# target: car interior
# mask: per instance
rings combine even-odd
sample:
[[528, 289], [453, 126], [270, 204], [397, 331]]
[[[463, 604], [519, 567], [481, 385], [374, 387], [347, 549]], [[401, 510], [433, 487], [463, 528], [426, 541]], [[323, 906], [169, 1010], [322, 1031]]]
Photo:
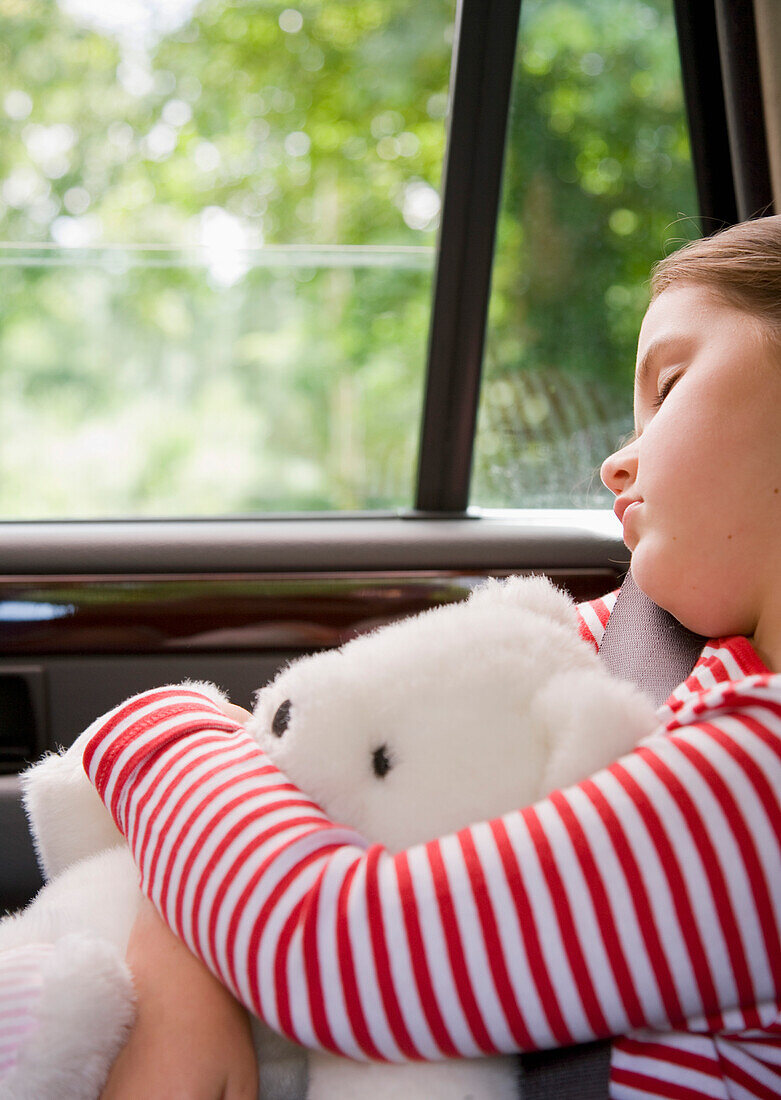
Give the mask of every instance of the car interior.
[[[221, 502], [212, 490], [199, 500], [198, 477], [209, 483], [220, 445], [205, 435], [199, 465], [180, 495], [89, 502], [90, 471], [130, 463], [124, 452], [93, 452], [86, 466], [69, 465], [68, 448], [87, 433], [86, 419], [56, 438], [52, 462], [69, 468], [81, 491], [72, 505], [34, 487], [49, 476], [45, 463], [16, 458], [11, 383], [1, 391], [0, 479], [9, 489], [0, 502], [0, 907], [11, 910], [30, 899], [42, 884], [19, 796], [19, 771], [44, 753], [69, 744], [98, 715], [135, 691], [184, 679], [213, 680], [243, 707], [286, 661], [407, 615], [464, 598], [484, 577], [543, 572], [581, 601], [616, 589], [629, 561], [609, 500], [598, 488], [598, 460], [631, 425], [631, 359], [617, 364], [636, 335], [649, 266], [669, 243], [772, 211], [781, 180], [781, 23], [773, 0], [687, 0], [575, 5], [543, 0], [442, 0], [418, 28], [448, 54], [437, 78], [447, 94], [426, 85], [436, 157], [406, 182], [409, 211], [400, 231], [346, 242], [347, 260], [332, 251], [300, 263], [279, 237], [233, 249], [246, 265], [257, 263], [268, 280], [300, 272], [305, 293], [317, 282], [320, 263], [333, 278], [351, 272], [347, 296], [366, 292], [359, 307], [343, 306], [344, 357], [374, 354], [384, 330], [393, 344], [395, 296], [360, 279], [383, 275], [381, 249], [397, 245], [408, 290], [423, 311], [402, 313], [419, 344], [420, 372], [408, 387], [415, 399], [393, 406], [394, 374], [410, 367], [389, 351], [382, 385], [367, 385], [368, 418], [393, 420], [377, 465], [401, 469], [400, 488], [332, 498], [282, 492], [283, 451], [276, 456], [280, 492]], [[39, 224], [37, 237], [9, 219], [0, 248], [0, 270], [34, 296], [45, 280], [67, 279], [78, 261], [104, 281], [149, 278], [149, 301], [185, 284], [177, 264], [158, 266], [150, 246], [136, 266], [112, 267], [107, 258], [141, 253], [66, 237], [84, 229], [79, 203], [96, 185], [54, 167], [46, 185], [54, 197], [65, 187], [59, 239]], [[377, 45], [379, 31], [358, 27], [355, 4], [324, 2], [307, 6], [244, 5], [244, 21], [217, 43], [244, 39], [247, 70], [255, 60], [263, 83], [262, 39], [251, 37], [268, 15], [282, 52], [313, 23], [307, 50], [284, 55], [320, 74], [337, 54], [325, 42], [329, 10], [337, 28]], [[393, 3], [386, 14], [395, 48], [416, 55], [404, 79], [380, 53], [356, 53], [356, 64], [390, 70], [372, 109], [367, 159], [376, 141], [378, 174], [424, 138], [394, 117], [414, 115], [393, 96], [412, 96], [425, 51], [415, 52], [414, 5]], [[30, 65], [31, 91], [15, 70], [4, 83], [5, 128], [34, 147], [70, 109], [59, 84], [37, 115], [44, 78]], [[575, 286], [582, 288], [598, 334], [609, 321], [618, 331], [612, 356], [595, 346], [617, 379], [602, 392], [577, 358], [592, 337], [567, 321]], [[235, 5], [194, 2], [146, 48], [147, 77], [169, 38], [194, 47], [198, 19], [201, 43]], [[631, 185], [654, 201], [641, 258], [627, 252], [638, 216], [620, 182], [626, 133], [634, 134], [648, 164], [635, 164]], [[140, 47], [78, 5], [61, 3], [62, 40], [118, 42], [138, 67]], [[43, 7], [0, 7], [0, 40], [40, 44]], [[331, 403], [350, 402], [357, 422], [365, 411], [334, 366], [335, 347], [306, 348], [310, 369], [322, 370]], [[570, 259], [566, 234], [540, 242], [533, 229], [582, 202], [587, 233]], [[146, 393], [154, 423], [166, 422], [171, 394], [136, 354], [136, 387]], [[646, 111], [662, 111], [654, 98], [664, 80], [680, 89], [659, 126], [625, 117], [624, 85]], [[259, 407], [288, 345], [264, 342], [256, 390]], [[558, 183], [546, 190], [542, 170], [528, 159], [551, 134]], [[33, 302], [38, 324], [57, 344], [56, 301], [42, 292]], [[17, 349], [16, 375], [34, 367], [35, 346], [4, 339], [2, 372]], [[104, 329], [98, 365], [122, 360], [124, 329]], [[96, 302], [76, 295], [81, 311], [66, 320], [93, 342]], [[618, 254], [634, 279], [589, 291]], [[44, 372], [33, 412], [48, 433], [42, 402], [66, 400]], [[210, 293], [227, 300], [251, 275], [214, 275]], [[256, 315], [278, 309], [271, 282], [250, 287]], [[17, 213], [9, 180], [23, 181], [22, 170], [6, 159], [2, 209]], [[288, 436], [310, 423], [272, 407]], [[356, 447], [342, 421], [328, 446]], [[436, 203], [436, 216], [415, 215], [414, 195]], [[601, 412], [586, 430], [579, 412], [587, 398]], [[300, 301], [300, 306], [326, 314], [334, 297]], [[531, 319], [523, 332], [504, 319], [514, 308]], [[147, 148], [149, 173], [173, 161]], [[171, 107], [158, 135], [163, 148], [177, 112]], [[666, 142], [676, 142], [684, 165], [679, 178]], [[251, 347], [253, 315], [248, 306], [242, 348]], [[219, 146], [216, 138], [198, 146], [204, 164]], [[251, 390], [241, 390], [244, 416], [253, 417]], [[268, 119], [253, 138], [260, 161]], [[302, 158], [289, 140], [289, 175]], [[58, 54], [59, 71], [84, 57]], [[211, 77], [205, 69], [197, 74], [205, 97]], [[120, 431], [107, 420], [105, 448]], [[592, 43], [609, 24], [601, 53]], [[214, 398], [214, 417], [229, 416]], [[8, 281], [9, 299], [22, 293]]]

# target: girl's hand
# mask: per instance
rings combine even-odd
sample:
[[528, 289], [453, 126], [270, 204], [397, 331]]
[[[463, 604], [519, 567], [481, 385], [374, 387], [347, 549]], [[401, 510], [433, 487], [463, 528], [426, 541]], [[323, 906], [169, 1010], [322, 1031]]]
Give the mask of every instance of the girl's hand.
[[248, 1013], [194, 955], [170, 931], [149, 902], [143, 901], [131, 933], [127, 955], [137, 994], [137, 1018], [128, 1041], [115, 1062], [100, 1100], [138, 1100], [141, 1096], [171, 1100], [256, 1100], [258, 1093], [258, 1075]]
[[221, 708], [226, 715], [243, 725], [252, 717], [251, 713], [240, 706], [230, 703], [221, 704]]

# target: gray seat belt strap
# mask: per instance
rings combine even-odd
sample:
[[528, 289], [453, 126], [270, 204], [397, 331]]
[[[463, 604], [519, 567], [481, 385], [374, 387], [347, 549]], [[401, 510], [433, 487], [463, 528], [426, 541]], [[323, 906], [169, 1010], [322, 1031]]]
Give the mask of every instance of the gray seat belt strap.
[[519, 1097], [523, 1100], [607, 1100], [608, 1094], [612, 1041], [600, 1041], [520, 1055]]
[[635, 684], [649, 695], [657, 707], [662, 705], [674, 689], [688, 677], [701, 653], [707, 639], [686, 629], [670, 614], [651, 601], [637, 586], [630, 571], [622, 584], [615, 607], [608, 620], [599, 653], [604, 663], [612, 675]]
[[[611, 674], [634, 683], [648, 694], [658, 707], [665, 702], [674, 688], [689, 676], [700, 654], [706, 639], [687, 630], [668, 613], [652, 602], [636, 585], [630, 571], [623, 582], [614, 608], [609, 618], [600, 649], [600, 655]], [[608, 1093], [612, 1041], [608, 1040], [520, 1055], [519, 1097], [523, 1100], [606, 1100]]]

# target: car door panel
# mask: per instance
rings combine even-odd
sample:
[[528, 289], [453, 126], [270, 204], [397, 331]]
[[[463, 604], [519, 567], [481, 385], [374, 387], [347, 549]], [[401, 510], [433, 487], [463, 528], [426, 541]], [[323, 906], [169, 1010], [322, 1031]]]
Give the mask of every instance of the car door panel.
[[486, 576], [542, 571], [581, 600], [614, 588], [625, 562], [616, 524], [602, 513], [534, 513], [454, 520], [380, 518], [244, 521], [232, 523], [7, 525], [0, 534], [0, 706], [19, 713], [0, 730], [4, 775], [0, 780], [0, 831], [5, 849], [0, 876], [0, 906], [23, 904], [40, 883], [19, 800], [17, 769], [43, 752], [68, 745], [93, 718], [130, 694], [158, 684], [190, 678], [216, 681], [240, 706], [251, 707], [253, 693], [290, 659], [322, 647], [339, 645], [361, 631], [462, 598]]

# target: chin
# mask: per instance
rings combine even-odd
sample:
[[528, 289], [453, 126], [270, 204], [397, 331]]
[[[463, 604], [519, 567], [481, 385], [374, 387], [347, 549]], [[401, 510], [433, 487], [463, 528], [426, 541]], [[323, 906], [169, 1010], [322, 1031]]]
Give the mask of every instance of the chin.
[[673, 563], [658, 555], [650, 554], [647, 546], [644, 552], [637, 551], [632, 557], [632, 571], [636, 584], [652, 601], [667, 611], [689, 630], [708, 639], [752, 633], [752, 627], [739, 612], [738, 605], [726, 605], [724, 598], [729, 586], [703, 583], [703, 573], [694, 565], [688, 566], [680, 562]]
[[639, 588], [655, 603], [671, 614], [689, 630], [707, 637], [715, 636], [707, 628], [706, 619], [712, 620], [712, 606], [709, 611], [701, 607], [701, 597], [696, 590], [686, 590], [681, 581], [688, 574], [681, 566], [676, 567], [659, 556], [648, 552], [648, 547], [638, 548], [632, 553], [631, 566], [634, 579]]

